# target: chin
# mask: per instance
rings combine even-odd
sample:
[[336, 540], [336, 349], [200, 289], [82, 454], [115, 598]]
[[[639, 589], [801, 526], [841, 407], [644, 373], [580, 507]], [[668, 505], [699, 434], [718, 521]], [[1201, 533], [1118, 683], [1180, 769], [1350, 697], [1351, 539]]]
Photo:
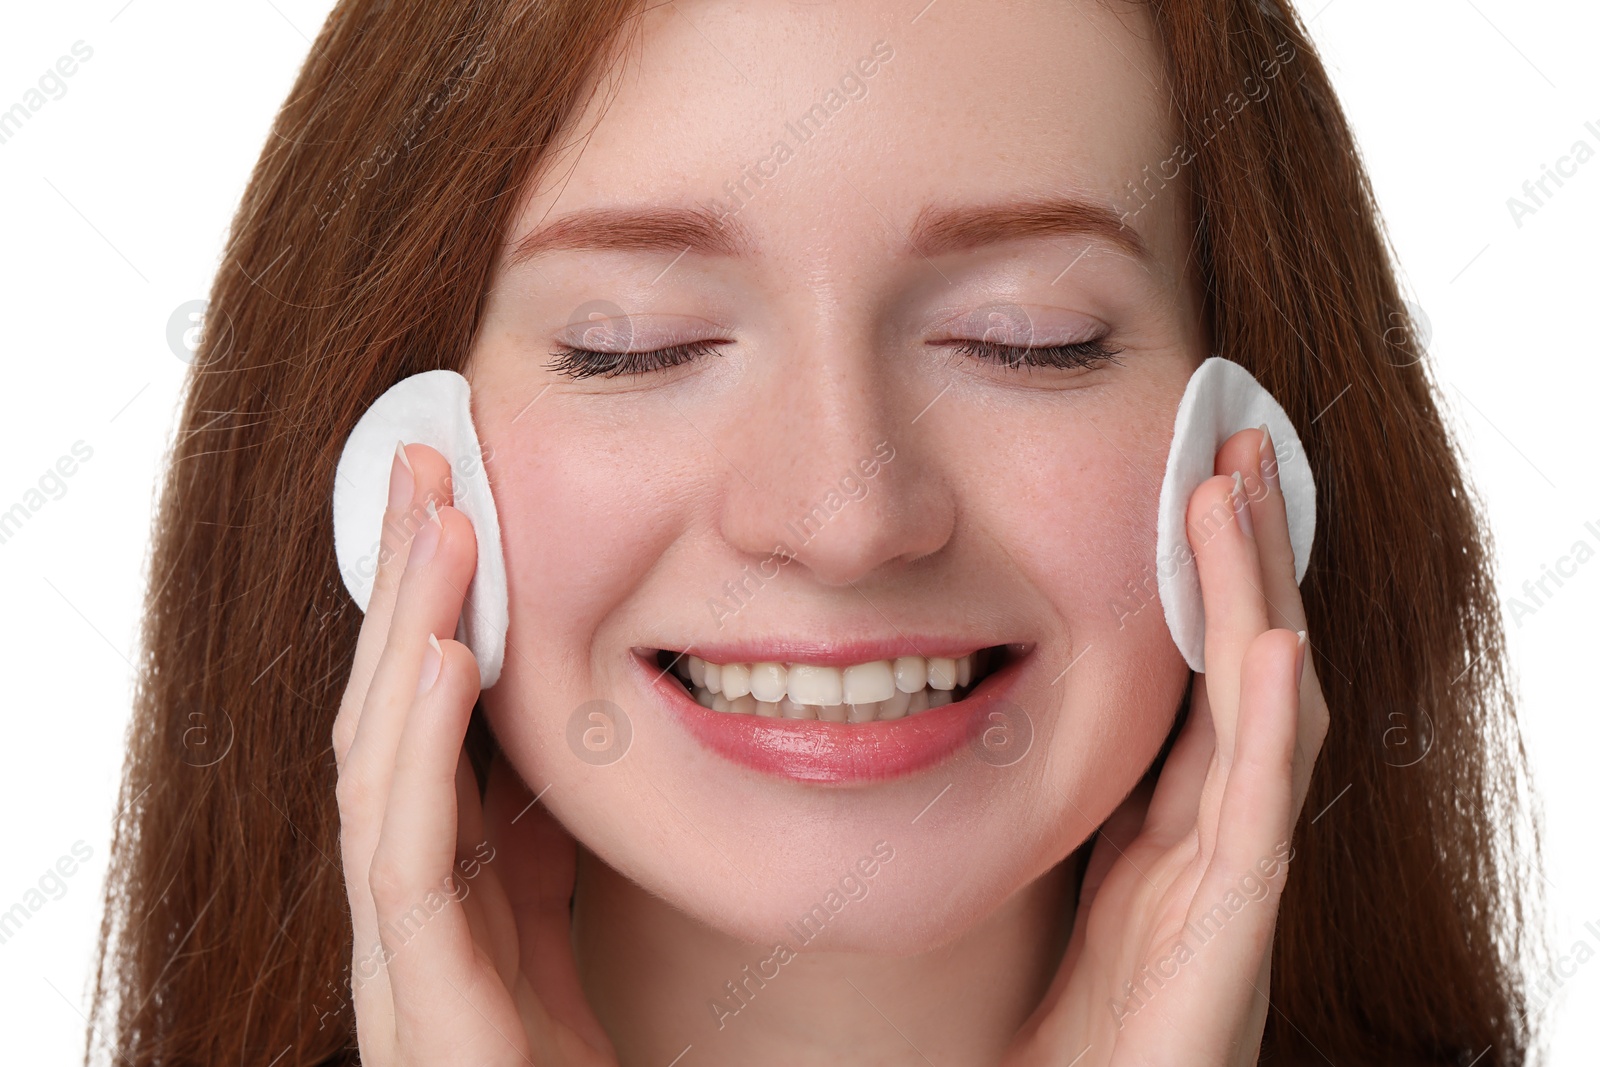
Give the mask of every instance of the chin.
[[[704, 828], [717, 845], [677, 822], [670, 837], [630, 832], [619, 823], [587, 825], [582, 811], [571, 829], [600, 859], [643, 890], [712, 930], [766, 950], [782, 943], [794, 952], [847, 952], [907, 957], [940, 949], [989, 919], [1005, 902], [1068, 856], [1093, 830], [1036, 773], [999, 772], [985, 765], [979, 773], [902, 786], [903, 793], [832, 794], [840, 809], [823, 819], [785, 804], [729, 807], [749, 828], [741, 845], [733, 846], [729, 820]], [[930, 807], [947, 783], [952, 787]]]
[[[892, 862], [866, 892], [848, 896], [836, 886], [834, 891], [773, 893], [721, 883], [708, 893], [697, 892], [704, 887], [660, 885], [660, 895], [705, 926], [750, 945], [768, 949], [780, 944], [799, 955], [810, 953], [857, 953], [894, 957], [915, 956], [941, 949], [981, 924], [1000, 905], [1030, 881], [1021, 868], [1002, 877], [962, 883], [960, 872], [901, 869], [899, 882], [892, 879]], [[911, 858], [901, 853], [894, 862]]]

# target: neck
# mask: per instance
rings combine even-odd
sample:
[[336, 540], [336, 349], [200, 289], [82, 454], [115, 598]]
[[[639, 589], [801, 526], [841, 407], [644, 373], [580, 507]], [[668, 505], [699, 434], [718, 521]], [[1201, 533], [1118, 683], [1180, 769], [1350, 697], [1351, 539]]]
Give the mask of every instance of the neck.
[[754, 946], [707, 927], [623, 877], [580, 845], [574, 912], [574, 943], [584, 992], [616, 1046], [622, 1067], [672, 1065], [690, 1046], [695, 1067], [774, 1062], [806, 1067], [844, 1062], [924, 1066], [934, 1052], [941, 1063], [995, 1063], [1044, 994], [1058, 966], [1071, 928], [1074, 861], [1071, 857], [1013, 895], [986, 918], [948, 944], [919, 955], [897, 957], [827, 951], [823, 945], [799, 947], [783, 961], [768, 961], [772, 947]]

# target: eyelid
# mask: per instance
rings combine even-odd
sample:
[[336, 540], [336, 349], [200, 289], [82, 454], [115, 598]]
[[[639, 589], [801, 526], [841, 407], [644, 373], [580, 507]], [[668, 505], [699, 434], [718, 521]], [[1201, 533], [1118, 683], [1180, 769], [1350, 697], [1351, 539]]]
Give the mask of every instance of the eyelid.
[[[962, 313], [942, 321], [936, 329], [950, 334], [949, 343], [976, 341], [1011, 347], [1059, 347], [1086, 344], [1102, 339], [1112, 331], [1110, 325], [1094, 316], [1062, 309], [1036, 309], [1032, 312], [1024, 305], [996, 301]], [[1068, 327], [1049, 328], [1040, 320], [1052, 320], [1063, 315], [1071, 317]]]
[[615, 322], [609, 319], [572, 325], [557, 338], [558, 343], [583, 348], [614, 347], [618, 349], [626, 349], [633, 346], [632, 320], [622, 319], [620, 330]]
[[645, 315], [631, 316], [617, 308], [617, 314], [570, 322], [554, 336], [555, 344], [571, 348], [597, 349], [615, 352], [632, 351], [645, 351], [693, 343], [728, 333], [726, 329], [715, 322], [696, 316], [668, 315]]

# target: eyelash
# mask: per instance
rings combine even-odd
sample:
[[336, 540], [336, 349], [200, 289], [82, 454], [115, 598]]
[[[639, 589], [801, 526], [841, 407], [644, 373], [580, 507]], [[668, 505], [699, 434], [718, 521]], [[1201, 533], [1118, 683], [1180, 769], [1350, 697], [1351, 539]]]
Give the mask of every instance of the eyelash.
[[[698, 341], [649, 351], [615, 353], [562, 346], [551, 352], [550, 369], [577, 381], [597, 376], [607, 378], [625, 375], [637, 375], [678, 366], [705, 355], [715, 355], [718, 344], [726, 342]], [[1117, 357], [1124, 349], [1108, 347], [1103, 338], [1063, 345], [1034, 347], [1001, 345], [986, 341], [965, 339], [949, 344], [964, 355], [1010, 369], [1042, 367], [1060, 369], [1087, 368], [1107, 362], [1122, 365]]]
[[610, 352], [568, 347], [559, 348], [551, 352], [552, 359], [546, 366], [577, 381], [596, 376], [608, 378], [624, 375], [636, 375], [678, 366], [704, 355], [715, 355], [718, 342], [702, 340], [644, 352]]
[[1039, 367], [1059, 369], [1088, 368], [1107, 362], [1123, 365], [1117, 357], [1124, 349], [1108, 346], [1105, 337], [1062, 345], [1033, 347], [1001, 345], [986, 341], [965, 339], [952, 343], [956, 350], [971, 357], [995, 364], [1009, 370]]

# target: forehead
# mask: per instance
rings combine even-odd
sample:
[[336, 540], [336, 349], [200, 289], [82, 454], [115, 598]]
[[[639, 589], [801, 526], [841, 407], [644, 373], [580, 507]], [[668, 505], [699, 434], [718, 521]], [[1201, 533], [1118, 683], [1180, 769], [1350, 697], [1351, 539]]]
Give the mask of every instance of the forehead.
[[764, 251], [904, 245], [930, 206], [1078, 198], [1121, 216], [1160, 261], [1174, 267], [1180, 255], [1178, 186], [1169, 184], [1152, 198], [1150, 176], [1173, 155], [1175, 135], [1161, 53], [1143, 6], [1111, 0], [907, 4], [870, 1], [807, 4], [756, 0], [681, 0], [642, 12], [638, 32], [541, 166], [516, 229], [523, 236], [577, 210], [672, 205], [733, 214]]

